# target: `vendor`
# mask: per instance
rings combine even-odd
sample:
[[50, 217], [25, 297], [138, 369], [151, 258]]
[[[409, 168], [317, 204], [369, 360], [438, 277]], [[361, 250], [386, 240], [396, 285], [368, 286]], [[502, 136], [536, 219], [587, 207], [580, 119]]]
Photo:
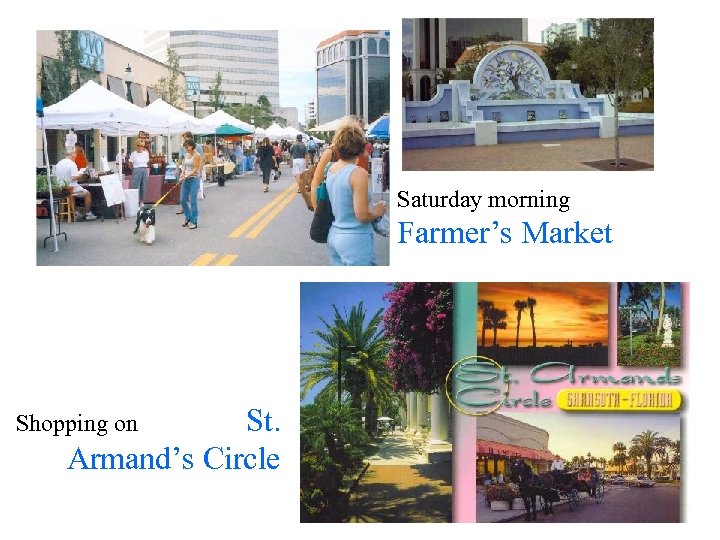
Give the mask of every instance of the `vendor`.
[[66, 154], [66, 157], [56, 164], [56, 174], [57, 180], [62, 182], [67, 185], [72, 186], [72, 193], [74, 198], [82, 198], [84, 203], [85, 215], [85, 220], [93, 220], [97, 218], [91, 211], [92, 205], [92, 197], [89, 191], [82, 187], [77, 181], [83, 176], [79, 172], [75, 159], [76, 155], [74, 149], [69, 149]]
[[129, 159], [132, 165], [132, 189], [138, 189], [139, 206], [144, 205], [144, 198], [148, 182], [149, 174], [148, 166], [150, 158], [149, 153], [145, 147], [144, 143], [139, 137], [136, 141], [136, 150], [132, 152]]

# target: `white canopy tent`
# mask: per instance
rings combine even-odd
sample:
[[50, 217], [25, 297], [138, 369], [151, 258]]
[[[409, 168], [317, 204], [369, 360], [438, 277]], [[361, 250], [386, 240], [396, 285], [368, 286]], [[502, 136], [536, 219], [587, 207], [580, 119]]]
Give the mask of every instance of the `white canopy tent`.
[[217, 128], [225, 124], [229, 124], [233, 126], [241, 128], [252, 133], [255, 131], [255, 126], [249, 124], [230, 115], [224, 111], [218, 110], [200, 121], [206, 129], [204, 133], [209, 134], [214, 133]]
[[[141, 130], [149, 132], [165, 133], [169, 125], [167, 120], [135, 105], [121, 98], [93, 81], [88, 81], [72, 94], [63, 100], [44, 109], [44, 125], [45, 129], [83, 130], [88, 129], [98, 129], [104, 134], [109, 135], [136, 134]], [[39, 119], [36, 126], [40, 127]]]
[[265, 129], [265, 135], [271, 139], [279, 139], [288, 138], [285, 129], [278, 124], [274, 122], [272, 125]]
[[144, 109], [148, 112], [167, 119], [168, 123], [167, 129], [163, 134], [178, 134], [188, 131], [194, 133], [204, 133], [206, 128], [202, 121], [180, 110], [166, 102], [159, 97]]
[[285, 132], [285, 136], [284, 138], [292, 140], [296, 140], [297, 135], [301, 135], [304, 142], [310, 138], [304, 133], [291, 126], [287, 126], [284, 130]]
[[316, 132], [323, 132], [334, 131], [345, 121], [347, 117], [342, 117], [326, 123], [325, 123], [310, 129], [307, 131]]

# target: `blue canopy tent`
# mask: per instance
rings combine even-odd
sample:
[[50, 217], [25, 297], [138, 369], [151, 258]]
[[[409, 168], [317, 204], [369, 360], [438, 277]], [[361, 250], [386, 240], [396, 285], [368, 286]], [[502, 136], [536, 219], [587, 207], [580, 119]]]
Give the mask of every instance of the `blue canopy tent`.
[[384, 115], [379, 118], [372, 123], [367, 127], [367, 137], [372, 139], [389, 140], [389, 115]]

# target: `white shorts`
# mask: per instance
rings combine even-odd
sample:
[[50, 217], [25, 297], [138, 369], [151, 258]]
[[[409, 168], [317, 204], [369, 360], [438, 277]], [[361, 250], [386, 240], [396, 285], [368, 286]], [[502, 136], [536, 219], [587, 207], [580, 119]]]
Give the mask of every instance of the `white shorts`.
[[306, 161], [303, 157], [298, 159], [293, 159], [293, 165], [292, 169], [293, 175], [298, 175], [305, 171], [307, 167], [306, 166]]

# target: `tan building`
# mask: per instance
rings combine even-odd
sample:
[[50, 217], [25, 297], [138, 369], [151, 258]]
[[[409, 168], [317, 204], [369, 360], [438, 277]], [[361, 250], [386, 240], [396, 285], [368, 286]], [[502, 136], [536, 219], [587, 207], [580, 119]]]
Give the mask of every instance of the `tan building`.
[[[92, 78], [102, 86], [127, 100], [128, 89], [126, 81], [126, 71], [129, 66], [131, 71], [130, 93], [134, 104], [140, 107], [145, 107], [159, 96], [152, 88], [161, 78], [168, 76], [168, 66], [160, 62], [91, 31], [78, 31], [78, 39], [84, 68], [82, 74], [83, 79]], [[88, 131], [78, 131], [78, 141], [82, 143], [90, 161], [96, 168], [100, 168], [101, 156], [115, 156], [118, 150], [117, 137], [101, 135], [96, 129]], [[58, 41], [54, 31], [36, 31], [36, 65], [39, 76], [37, 82], [37, 95], [43, 95], [43, 75], [49, 63], [57, 58]], [[64, 132], [60, 133], [49, 131], [48, 136], [48, 148], [50, 163], [56, 163], [61, 159]], [[165, 144], [164, 137], [153, 137], [150, 150], [151, 154], [165, 153]], [[38, 167], [42, 165], [42, 136], [38, 132], [36, 149]], [[132, 140], [123, 136], [120, 145], [124, 149], [132, 148]], [[186, 88], [184, 76], [182, 73], [177, 81], [180, 88]]]
[[549, 436], [548, 432], [542, 429], [496, 413], [487, 415], [478, 417], [477, 422], [476, 448], [477, 466], [477, 474], [480, 479], [488, 472], [493, 479], [500, 471], [507, 477], [510, 469], [510, 462], [518, 457], [531, 464], [536, 473], [549, 470], [549, 465], [556, 457], [548, 450]]

